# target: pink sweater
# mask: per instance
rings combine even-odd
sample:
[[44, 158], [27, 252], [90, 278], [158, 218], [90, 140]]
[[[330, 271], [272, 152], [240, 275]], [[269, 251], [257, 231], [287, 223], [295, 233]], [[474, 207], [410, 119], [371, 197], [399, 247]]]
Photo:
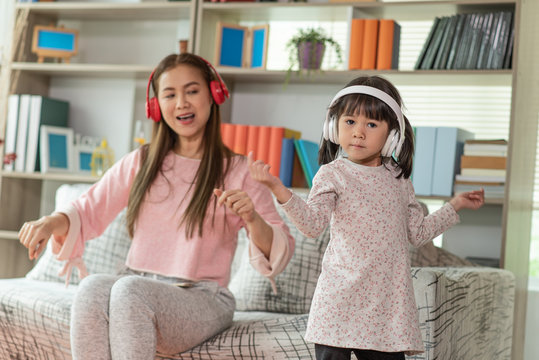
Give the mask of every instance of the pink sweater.
[[[207, 216], [202, 237], [197, 230], [192, 238], [186, 239], [184, 225], [179, 226], [181, 217], [187, 206], [193, 189], [189, 189], [201, 160], [185, 158], [170, 152], [163, 162], [163, 175], [158, 175], [141, 207], [126, 262], [127, 266], [134, 270], [193, 280], [208, 280], [217, 282], [226, 288], [230, 279], [231, 264], [237, 244], [237, 233], [245, 224], [242, 219], [223, 206], [217, 207], [214, 226], [211, 216]], [[128, 154], [113, 166], [103, 177], [78, 199], [65, 208], [58, 210], [69, 216], [70, 224], [63, 246], [52, 246], [59, 260], [69, 260], [77, 265], [84, 250], [84, 242], [100, 235], [121, 210], [126, 207], [131, 186], [135, 176], [140, 167], [140, 151], [136, 150]], [[275, 208], [271, 193], [262, 185], [250, 178], [246, 159], [238, 156], [233, 159], [232, 168], [225, 180], [225, 189], [241, 189], [249, 194], [257, 211], [273, 229], [273, 241], [269, 260], [251, 241], [249, 245], [250, 262], [261, 274], [269, 278], [275, 291], [274, 277], [282, 271], [288, 263], [294, 251], [294, 240]]]

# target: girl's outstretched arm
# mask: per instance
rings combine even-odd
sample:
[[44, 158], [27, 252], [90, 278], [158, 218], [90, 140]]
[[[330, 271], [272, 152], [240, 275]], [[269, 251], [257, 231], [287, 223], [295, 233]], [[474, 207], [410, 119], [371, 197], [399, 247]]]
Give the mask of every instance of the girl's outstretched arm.
[[248, 155], [248, 162], [250, 174], [253, 179], [261, 183], [269, 188], [272, 192], [278, 201], [282, 204], [287, 202], [291, 198], [292, 194], [290, 190], [286, 187], [284, 185], [278, 177], [276, 177], [269, 172], [270, 165], [266, 164], [261, 160], [254, 161], [252, 151]]
[[457, 212], [458, 211], [464, 208], [469, 209], [476, 210], [480, 208], [484, 203], [484, 189], [482, 188], [478, 190], [467, 192], [465, 192], [455, 195], [449, 202]]

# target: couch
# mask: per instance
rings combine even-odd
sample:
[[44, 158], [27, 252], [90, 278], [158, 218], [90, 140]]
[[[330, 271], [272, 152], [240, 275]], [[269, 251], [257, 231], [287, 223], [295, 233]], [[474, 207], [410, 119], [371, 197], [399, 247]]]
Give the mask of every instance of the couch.
[[[515, 287], [513, 275], [506, 270], [476, 266], [432, 246], [410, 251], [413, 266], [411, 270], [426, 352], [406, 359], [509, 359], [512, 339], [513, 307]], [[316, 239], [306, 238], [284, 217], [296, 241], [296, 250], [290, 264], [276, 279], [278, 294], [274, 296], [269, 282], [252, 269], [248, 262], [245, 232], [240, 234], [229, 288], [236, 295], [237, 307], [232, 326], [189, 351], [175, 355], [155, 354], [157, 359], [314, 359], [314, 346], [303, 339], [311, 300], [320, 270], [322, 256], [329, 239], [328, 229]], [[24, 278], [0, 279], [0, 359], [70, 359], [69, 329], [70, 307], [79, 279], [75, 271], [67, 288], [57, 273], [62, 266], [52, 255], [48, 247], [31, 271]], [[84, 258], [90, 273], [114, 273], [119, 270], [124, 260], [130, 241], [125, 226], [125, 209], [109, 226], [101, 236], [87, 243]], [[75, 198], [88, 188], [88, 184], [61, 185], [56, 194], [56, 204], [62, 204]], [[445, 267], [432, 267], [438, 263]]]

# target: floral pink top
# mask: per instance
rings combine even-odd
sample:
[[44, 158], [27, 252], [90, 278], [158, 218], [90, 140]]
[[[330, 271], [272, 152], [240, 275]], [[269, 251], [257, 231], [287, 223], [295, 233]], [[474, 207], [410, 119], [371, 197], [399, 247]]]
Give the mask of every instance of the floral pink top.
[[416, 200], [410, 179], [396, 178], [396, 170], [388, 166], [368, 167], [356, 164], [346, 159], [338, 159], [321, 167], [313, 181], [313, 185], [306, 203], [295, 194], [282, 207], [301, 232], [310, 237], [317, 237], [330, 222], [331, 239], [323, 258], [322, 269], [313, 299], [305, 339], [312, 342], [331, 346], [392, 352], [421, 353], [424, 349], [419, 326], [418, 313], [413, 290], [408, 252], [408, 242], [419, 247], [460, 221], [457, 213], [449, 203], [425, 218], [420, 205]]

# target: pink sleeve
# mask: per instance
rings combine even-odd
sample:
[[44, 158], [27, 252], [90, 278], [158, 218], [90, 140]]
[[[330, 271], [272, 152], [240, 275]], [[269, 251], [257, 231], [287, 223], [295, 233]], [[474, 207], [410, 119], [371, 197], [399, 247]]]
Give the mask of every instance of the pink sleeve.
[[276, 294], [276, 287], [274, 278], [283, 271], [289, 262], [294, 252], [295, 241], [286, 225], [276, 209], [274, 201], [270, 191], [264, 186], [256, 182], [248, 174], [244, 183], [243, 188], [250, 196], [255, 206], [256, 210], [260, 215], [272, 228], [273, 232], [273, 236], [269, 259], [261, 251], [253, 242], [249, 242], [249, 255], [251, 265], [261, 274], [269, 279], [272, 285], [272, 289]]
[[121, 210], [126, 207], [132, 182], [140, 165], [140, 149], [128, 154], [107, 171], [103, 177], [76, 200], [72, 203], [58, 208], [57, 212], [64, 213], [69, 219], [70, 224], [66, 237], [53, 237], [52, 249], [58, 260], [68, 260], [67, 267], [71, 263], [80, 264], [85, 242], [100, 235]]

